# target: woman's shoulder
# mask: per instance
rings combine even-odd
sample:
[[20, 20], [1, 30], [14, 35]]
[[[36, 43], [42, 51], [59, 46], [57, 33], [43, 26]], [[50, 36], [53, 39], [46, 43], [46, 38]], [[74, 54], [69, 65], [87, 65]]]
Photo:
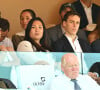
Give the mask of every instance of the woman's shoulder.
[[22, 41], [18, 44], [23, 45], [27, 46], [32, 44], [28, 41], [24, 40]]
[[17, 51], [33, 51], [32, 44], [28, 41], [24, 40], [26, 41], [21, 41], [18, 46]]

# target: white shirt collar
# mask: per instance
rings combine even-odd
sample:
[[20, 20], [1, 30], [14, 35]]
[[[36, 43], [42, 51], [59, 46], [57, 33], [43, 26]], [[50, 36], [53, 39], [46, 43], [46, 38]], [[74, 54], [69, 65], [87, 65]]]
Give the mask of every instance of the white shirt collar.
[[65, 36], [68, 40], [71, 45], [72, 49], [73, 47], [74, 52], [79, 53], [83, 52], [79, 42], [78, 40], [78, 36], [77, 35], [73, 43], [72, 39], [73, 38], [71, 38], [66, 35]]
[[[69, 81], [71, 81], [71, 78], [70, 78], [64, 74], [63, 73], [63, 77]], [[80, 73], [76, 79], [77, 80], [79, 80], [79, 76], [81, 76]]]

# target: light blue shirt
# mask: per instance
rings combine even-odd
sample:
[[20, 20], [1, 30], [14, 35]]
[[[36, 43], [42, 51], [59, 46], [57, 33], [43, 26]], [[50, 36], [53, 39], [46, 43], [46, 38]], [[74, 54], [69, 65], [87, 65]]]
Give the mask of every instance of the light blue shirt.
[[[71, 80], [70, 78], [69, 78], [63, 74], [55, 78], [52, 82], [50, 90], [74, 90], [74, 84]], [[90, 76], [86, 75], [79, 75], [77, 79], [77, 83], [78, 83], [81, 89], [82, 90], [100, 90], [100, 87]]]
[[11, 40], [9, 38], [5, 37], [5, 39], [0, 42], [0, 45], [3, 45], [7, 47], [12, 47], [13, 49], [13, 44]]

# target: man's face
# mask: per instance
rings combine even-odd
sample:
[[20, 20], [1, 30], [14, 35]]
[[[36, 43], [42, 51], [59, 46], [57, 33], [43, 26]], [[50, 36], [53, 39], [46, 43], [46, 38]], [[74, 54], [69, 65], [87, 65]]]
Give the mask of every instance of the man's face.
[[[65, 63], [66, 61], [65, 65], [63, 66], [63, 70], [65, 74], [65, 75], [72, 79], [76, 79], [78, 77], [79, 73], [79, 66], [78, 59], [75, 57], [70, 57], [70, 60], [67, 60], [67, 63], [65, 58]], [[75, 59], [76, 59], [76, 60], [75, 61]]]
[[61, 13], [61, 15], [60, 13], [61, 19], [62, 19], [67, 12], [71, 11], [73, 10], [69, 7], [66, 7]]
[[80, 17], [76, 15], [71, 15], [71, 17], [70, 15], [66, 21], [63, 21], [63, 26], [65, 30], [66, 33], [65, 34], [69, 36], [73, 36], [71, 35], [76, 36], [77, 33], [79, 28], [80, 22]]

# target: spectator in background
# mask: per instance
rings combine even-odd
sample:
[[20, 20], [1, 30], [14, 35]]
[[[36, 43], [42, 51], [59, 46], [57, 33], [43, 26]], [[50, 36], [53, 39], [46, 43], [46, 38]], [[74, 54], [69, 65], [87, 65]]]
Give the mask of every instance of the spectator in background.
[[22, 32], [19, 32], [12, 36], [12, 40], [14, 45], [14, 49], [16, 50], [19, 43], [20, 42], [24, 40], [25, 32], [25, 30], [29, 21], [33, 18], [37, 17], [36, 16], [35, 12], [31, 9], [26, 9], [22, 10], [22, 12], [20, 14], [20, 23], [23, 30]]
[[97, 21], [97, 25], [95, 30], [91, 32], [88, 36], [88, 39], [91, 44], [91, 45], [93, 52], [98, 53], [100, 53], [100, 12], [98, 15]]
[[13, 47], [13, 43], [12, 42], [7, 36], [9, 31], [10, 25], [8, 20], [3, 18], [0, 18], [0, 51], [14, 51]]
[[[52, 43], [53, 43], [57, 40], [63, 35], [65, 31], [64, 32], [64, 28], [62, 24], [62, 20], [65, 14], [70, 11], [75, 11], [75, 10], [72, 4], [70, 3], [65, 3], [63, 4], [62, 4], [60, 8], [59, 13], [61, 20], [60, 24], [57, 24], [57, 25], [47, 29], [46, 32], [47, 30], [48, 40], [49, 46], [52, 47]], [[78, 36], [80, 37], [86, 40], [87, 40], [86, 36], [84, 31], [80, 30], [79, 29]]]
[[0, 78], [0, 88], [5, 89], [16, 89], [16, 87], [10, 80], [2, 78]]
[[63, 19], [62, 24], [63, 28], [65, 32], [63, 36], [62, 34], [62, 37], [57, 40], [57, 41], [53, 43], [53, 47], [54, 51], [59, 52], [91, 52], [91, 48], [89, 44], [90, 43], [88, 43], [84, 40], [77, 36], [78, 28], [79, 30], [80, 21], [80, 17], [79, 13], [75, 12], [70, 12], [66, 13]]
[[25, 36], [24, 41], [20, 42], [18, 46], [17, 51], [32, 51], [36, 52], [37, 51], [41, 51], [45, 52], [48, 51], [47, 43], [46, 42], [46, 38], [45, 27], [44, 23], [41, 18], [37, 17], [35, 18], [30, 20], [30, 22], [29, 22], [25, 31]]
[[80, 29], [86, 30], [88, 31], [85, 31], [88, 37], [89, 32], [89, 28], [88, 30], [87, 25], [90, 25], [96, 23], [98, 13], [100, 12], [100, 6], [95, 5], [97, 4], [92, 3], [92, 0], [79, 0], [75, 2], [74, 1], [73, 5], [78, 13], [80, 13], [81, 16]]
[[[7, 19], [1, 18], [0, 19], [0, 51], [7, 51], [5, 52], [1, 52], [0, 55], [0, 64], [1, 66], [5, 66], [18, 65], [20, 64], [20, 62], [18, 58], [19, 57], [17, 57], [15, 52], [12, 52], [14, 51], [13, 44], [11, 40], [7, 37], [9, 31], [10, 25]], [[13, 51], [11, 52], [7, 52], [9, 51]]]
[[83, 75], [79, 74], [79, 62], [77, 56], [73, 53], [66, 53], [68, 54], [64, 54], [62, 57], [61, 64], [61, 70], [65, 73], [57, 77], [55, 77], [51, 84], [51, 89], [49, 90], [92, 90], [90, 89], [95, 90], [99, 90], [100, 88], [100, 87], [91, 77], [87, 75]]

